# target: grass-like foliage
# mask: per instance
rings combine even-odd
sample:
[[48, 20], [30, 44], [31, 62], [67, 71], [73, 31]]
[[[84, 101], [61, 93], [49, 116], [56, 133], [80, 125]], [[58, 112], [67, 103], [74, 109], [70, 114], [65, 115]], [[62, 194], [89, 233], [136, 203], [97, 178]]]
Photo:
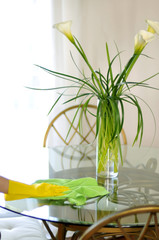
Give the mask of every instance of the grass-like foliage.
[[[37, 66], [56, 77], [60, 78], [69, 83], [62, 87], [50, 88], [50, 90], [61, 90], [57, 99], [53, 104], [50, 112], [65, 94], [67, 90], [71, 88], [76, 89], [75, 95], [70, 97], [68, 101], [64, 101], [64, 103], [73, 102], [78, 99], [83, 106], [83, 115], [87, 111], [87, 107], [91, 100], [94, 98], [98, 99], [99, 103], [97, 108], [96, 119], [96, 135], [101, 134], [99, 130], [100, 124], [103, 124], [103, 131], [106, 132], [107, 138], [107, 144], [112, 143], [114, 139], [118, 140], [118, 148], [121, 154], [121, 148], [119, 135], [123, 127], [124, 119], [124, 103], [128, 103], [134, 106], [137, 110], [137, 129], [133, 145], [138, 139], [141, 145], [143, 134], [143, 116], [141, 107], [139, 102], [142, 100], [131, 92], [134, 87], [138, 87], [156, 89], [149, 85], [148, 81], [159, 74], [159, 72], [139, 82], [127, 81], [128, 77], [133, 67], [146, 45], [155, 38], [155, 34], [159, 34], [159, 23], [153, 21], [147, 20], [148, 27], [147, 30], [141, 30], [135, 37], [134, 52], [123, 69], [121, 69], [121, 55], [116, 45], [117, 53], [111, 60], [108, 44], [106, 43], [105, 47], [108, 67], [106, 75], [102, 74], [100, 70], [94, 70], [86, 55], [86, 54], [77, 38], [71, 34], [71, 21], [63, 22], [55, 25], [54, 27], [65, 35], [74, 46], [82, 57], [90, 72], [89, 77], [86, 77], [82, 70], [80, 72], [82, 77], [78, 77], [55, 71], [39, 66]], [[120, 66], [120, 72], [114, 76], [113, 69], [113, 64], [118, 58]], [[101, 115], [104, 120], [108, 123], [100, 123]], [[74, 118], [75, 118], [79, 109], [78, 108]], [[79, 127], [81, 124], [79, 119], [79, 121]], [[74, 60], [71, 54], [72, 59]]]

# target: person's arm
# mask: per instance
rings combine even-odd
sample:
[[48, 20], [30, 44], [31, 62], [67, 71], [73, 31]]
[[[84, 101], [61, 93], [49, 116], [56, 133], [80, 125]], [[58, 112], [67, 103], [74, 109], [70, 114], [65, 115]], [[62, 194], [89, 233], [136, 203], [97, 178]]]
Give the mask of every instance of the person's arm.
[[61, 185], [57, 185], [51, 184], [45, 182], [28, 185], [28, 184], [23, 183], [7, 179], [7, 178], [0, 176], [0, 192], [4, 193], [5, 195], [5, 200], [9, 201], [10, 200], [20, 199], [32, 197], [46, 197], [61, 196], [65, 194], [65, 190], [66, 191], [70, 190], [70, 188], [66, 186]]
[[52, 197], [65, 195], [65, 191], [71, 190], [70, 189], [70, 188], [66, 186], [60, 185], [55, 185], [50, 183], [44, 182], [31, 184], [27, 184], [20, 182], [3, 178], [3, 183], [6, 185], [1, 187], [4, 189], [0, 189], [0, 191], [3, 190], [2, 192], [8, 191], [8, 193], [4, 196], [6, 201], [28, 198], [32, 197], [36, 198], [43, 197]]
[[1, 176], [0, 177], [0, 192], [4, 193], [8, 193], [9, 183], [9, 179], [5, 178]]

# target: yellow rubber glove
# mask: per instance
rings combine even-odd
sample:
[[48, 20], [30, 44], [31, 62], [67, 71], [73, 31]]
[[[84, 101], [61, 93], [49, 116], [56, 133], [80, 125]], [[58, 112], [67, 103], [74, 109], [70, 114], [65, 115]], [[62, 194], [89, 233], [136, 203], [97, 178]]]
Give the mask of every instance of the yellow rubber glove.
[[71, 189], [68, 188], [68, 187], [50, 184], [51, 183], [42, 183], [34, 184], [30, 185], [15, 181], [9, 180], [9, 183], [8, 194], [5, 194], [5, 200], [7, 201], [21, 199], [35, 197], [33, 198], [45, 197], [49, 197], [60, 196], [64, 195], [64, 192]]

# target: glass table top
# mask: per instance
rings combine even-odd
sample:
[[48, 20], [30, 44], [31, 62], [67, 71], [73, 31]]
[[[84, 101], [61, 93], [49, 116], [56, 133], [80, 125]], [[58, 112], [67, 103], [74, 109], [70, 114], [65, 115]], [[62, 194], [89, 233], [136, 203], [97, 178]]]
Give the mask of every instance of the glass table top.
[[[118, 177], [113, 179], [97, 179], [98, 183], [103, 186], [109, 191], [109, 195], [88, 200], [85, 205], [79, 206], [71, 205], [66, 201], [62, 206], [60, 202], [51, 200], [40, 200], [31, 198], [12, 201], [1, 201], [0, 206], [9, 209], [9, 211], [17, 212], [20, 214], [40, 219], [55, 222], [59, 222], [71, 224], [89, 225], [97, 221], [103, 217], [115, 212], [131, 207], [150, 204], [159, 204], [159, 148], [151, 148], [123, 146], [123, 150], [124, 162], [122, 166], [120, 163]], [[48, 178], [67, 178], [72, 179], [84, 177], [92, 177], [96, 178], [95, 169], [95, 146], [91, 145], [82, 145], [78, 146], [67, 146], [45, 149], [42, 151], [47, 151], [48, 159], [42, 164], [48, 164], [49, 174]], [[131, 225], [139, 225], [144, 223], [144, 219], [141, 218], [137, 223], [134, 219], [125, 220], [125, 223]], [[30, 169], [30, 174], [34, 174], [36, 180], [36, 171], [34, 169]]]

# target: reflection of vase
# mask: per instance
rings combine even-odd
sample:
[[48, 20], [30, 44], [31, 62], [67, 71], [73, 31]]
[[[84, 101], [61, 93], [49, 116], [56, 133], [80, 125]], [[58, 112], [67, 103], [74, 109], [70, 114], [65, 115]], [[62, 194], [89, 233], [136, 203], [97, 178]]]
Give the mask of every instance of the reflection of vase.
[[[118, 203], [118, 182], [119, 184], [118, 178], [105, 179], [103, 178], [98, 178], [97, 180], [99, 185], [104, 186], [107, 190], [109, 193], [109, 195], [98, 199], [96, 203], [96, 210], [97, 208], [96, 214], [97, 212], [96, 218], [95, 220], [97, 221], [111, 214], [116, 212], [116, 205]], [[115, 204], [112, 203], [117, 203]]]
[[119, 131], [118, 126], [116, 123], [116, 119], [114, 119], [114, 115], [115, 113], [113, 110], [111, 105], [105, 100], [100, 100], [98, 104], [100, 104], [99, 117], [100, 115], [98, 127], [99, 125], [98, 132], [97, 144], [96, 161], [96, 173], [98, 177], [111, 178], [116, 177], [118, 174], [118, 159], [119, 157], [118, 155], [120, 143], [119, 133], [118, 135], [114, 134]]

